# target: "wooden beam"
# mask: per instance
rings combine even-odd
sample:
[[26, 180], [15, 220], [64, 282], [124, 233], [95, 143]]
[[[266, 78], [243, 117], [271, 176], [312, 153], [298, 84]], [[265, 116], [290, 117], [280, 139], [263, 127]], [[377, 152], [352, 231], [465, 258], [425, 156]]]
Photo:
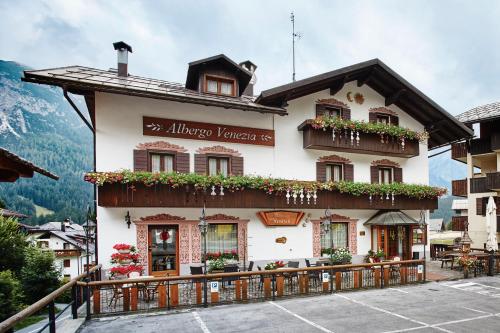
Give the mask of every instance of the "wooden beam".
[[393, 94], [385, 98], [385, 106], [389, 106], [397, 102], [397, 101], [401, 96], [407, 92], [407, 90], [403, 88], [401, 88], [393, 93]]
[[369, 71], [368, 71], [366, 75], [359, 78], [358, 78], [357, 82], [357, 86], [360, 87], [367, 83], [370, 79], [374, 73], [376, 71], [373, 69]]
[[333, 96], [340, 91], [343, 87], [345, 83], [345, 78], [339, 81], [336, 81], [330, 88], [330, 95]]

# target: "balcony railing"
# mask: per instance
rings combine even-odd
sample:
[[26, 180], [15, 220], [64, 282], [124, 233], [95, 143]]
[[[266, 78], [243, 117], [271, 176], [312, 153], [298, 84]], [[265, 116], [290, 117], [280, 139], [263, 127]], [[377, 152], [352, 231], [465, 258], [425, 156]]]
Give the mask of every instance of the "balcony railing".
[[462, 142], [458, 143], [453, 143], [451, 146], [451, 153], [452, 159], [463, 161], [466, 161], [467, 155], [467, 143], [465, 142]]
[[452, 183], [452, 195], [454, 196], [458, 196], [467, 197], [468, 193], [467, 192], [467, 179], [463, 179], [459, 180], [453, 180]]
[[232, 192], [226, 191], [224, 196], [216, 195], [211, 195], [210, 191], [199, 191], [183, 188], [173, 188], [169, 185], [159, 184], [152, 186], [147, 186], [141, 183], [128, 184], [106, 183], [98, 188], [98, 205], [105, 207], [179, 207], [190, 208], [195, 207], [220, 208], [248, 208], [271, 209], [324, 209], [328, 208], [337, 209], [397, 209], [404, 210], [437, 209], [437, 198], [429, 198], [417, 199], [408, 196], [396, 195], [393, 201], [391, 196], [374, 196], [370, 199], [368, 195], [357, 196], [349, 194], [331, 191], [321, 190], [317, 192], [317, 200], [303, 198], [294, 200], [290, 198], [288, 202], [284, 194], [267, 194], [263, 191], [254, 189], [248, 189]]
[[453, 216], [452, 219], [451, 224], [452, 222], [452, 231], [464, 231], [465, 229], [465, 225], [468, 220], [468, 216]]
[[487, 173], [486, 179], [487, 187], [490, 190], [500, 191], [500, 172], [495, 172], [493, 173]]
[[492, 152], [491, 147], [491, 143], [490, 138], [485, 138], [483, 139], [475, 139], [471, 141], [470, 146], [470, 151], [472, 155], [478, 155], [482, 154], [491, 153]]
[[491, 135], [491, 149], [496, 151], [500, 150], [500, 132], [496, 132]]
[[[118, 314], [159, 309], [168, 310], [235, 303], [262, 301], [268, 301], [288, 297], [326, 294], [350, 290], [373, 288], [382, 288], [421, 282], [424, 278], [423, 273], [418, 269], [424, 265], [424, 260], [408, 260], [368, 264], [325, 266], [302, 268], [292, 268], [276, 270], [226, 273], [169, 277], [99, 281], [87, 283], [92, 290], [92, 315]], [[78, 284], [82, 286], [87, 286], [86, 282]]]
[[324, 130], [320, 129], [315, 129], [311, 126], [310, 121], [306, 121], [297, 128], [303, 132], [303, 147], [306, 149], [312, 149], [348, 152], [363, 154], [380, 155], [399, 157], [413, 157], [419, 155], [419, 142], [416, 140], [405, 140], [404, 150], [400, 140], [390, 137], [388, 142], [382, 142], [380, 136], [376, 134], [366, 133], [359, 133], [359, 143], [356, 139], [356, 134], [351, 141], [350, 132], [346, 137], [342, 132], [342, 138], [338, 132], [333, 140], [331, 129]]
[[489, 192], [489, 190], [487, 184], [487, 178], [485, 177], [479, 177], [477, 178], [471, 178], [470, 181], [470, 192], [473, 193], [482, 193]]

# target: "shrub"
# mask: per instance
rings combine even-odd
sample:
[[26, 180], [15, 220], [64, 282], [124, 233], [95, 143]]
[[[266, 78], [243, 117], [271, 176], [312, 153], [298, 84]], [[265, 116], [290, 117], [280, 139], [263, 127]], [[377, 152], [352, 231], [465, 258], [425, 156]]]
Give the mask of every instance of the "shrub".
[[60, 273], [55, 264], [55, 257], [52, 251], [45, 251], [33, 246], [27, 246], [25, 253], [25, 264], [21, 271], [20, 277], [21, 285], [25, 295], [25, 302], [28, 304], [32, 304], [58, 288], [60, 284], [59, 279]]
[[18, 221], [12, 218], [7, 218], [0, 216], [0, 271], [11, 270], [13, 273], [18, 274], [23, 266], [24, 257], [24, 253], [27, 246], [26, 235], [20, 231]]
[[0, 322], [8, 318], [14, 314], [21, 309], [21, 304], [22, 296], [19, 284], [15, 277], [10, 270], [0, 271]]

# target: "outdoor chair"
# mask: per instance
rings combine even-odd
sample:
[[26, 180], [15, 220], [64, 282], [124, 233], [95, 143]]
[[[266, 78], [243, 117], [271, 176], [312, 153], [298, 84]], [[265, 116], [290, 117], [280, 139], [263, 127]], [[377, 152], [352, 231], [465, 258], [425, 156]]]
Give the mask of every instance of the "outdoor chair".
[[[264, 281], [264, 274], [260, 274], [259, 277], [260, 277], [259, 282], [259, 290], [262, 289]], [[262, 271], [262, 269], [259, 265], [258, 267], [257, 265], [258, 271]]]
[[249, 265], [247, 269], [247, 271], [251, 271], [253, 270], [254, 262], [255, 261], [251, 261], [250, 260]]
[[[316, 287], [318, 283], [319, 285], [321, 271], [320, 273], [319, 269], [318, 271], [308, 271], [308, 276], [309, 280], [313, 281], [313, 283]], [[306, 267], [313, 267], [310, 262], [309, 259], [305, 259]]]
[[[289, 272], [291, 273], [286, 273], [286, 276], [289, 281], [290, 288], [293, 290], [293, 279], [296, 279], [298, 282], [298, 273], [296, 272]], [[297, 261], [289, 261], [287, 265], [289, 269], [290, 268], [299, 268], [299, 262]]]
[[439, 253], [438, 252], [437, 257], [441, 262], [441, 267], [442, 269], [445, 264], [447, 269], [448, 267], [448, 263], [451, 263], [452, 268], [453, 266], [453, 257], [452, 257], [448, 255], [454, 251], [443, 251]]
[[[222, 280], [222, 287], [225, 287], [226, 284], [231, 286], [231, 282], [239, 279], [239, 276], [229, 276], [227, 277], [223, 277]], [[224, 267], [224, 273], [227, 273], [238, 272], [239, 270], [237, 265], [227, 265], [225, 266]]]
[[[199, 266], [190, 266], [190, 274], [193, 275], [200, 275], [204, 274], [203, 271], [203, 267]], [[191, 279], [191, 290], [193, 287], [194, 283], [196, 283], [201, 281], [201, 279]]]
[[[401, 265], [390, 265], [390, 271], [391, 277], [396, 277], [396, 278], [400, 277], [400, 269]], [[396, 256], [397, 257], [393, 257], [393, 261], [399, 262], [400, 260], [401, 262], [401, 258]]]
[[112, 294], [111, 298], [109, 302], [109, 307], [112, 307], [113, 301], [114, 303], [113, 307], [116, 308], [117, 301], [121, 298], [123, 298], [123, 294], [122, 287], [115, 284], [113, 284], [112, 287]]

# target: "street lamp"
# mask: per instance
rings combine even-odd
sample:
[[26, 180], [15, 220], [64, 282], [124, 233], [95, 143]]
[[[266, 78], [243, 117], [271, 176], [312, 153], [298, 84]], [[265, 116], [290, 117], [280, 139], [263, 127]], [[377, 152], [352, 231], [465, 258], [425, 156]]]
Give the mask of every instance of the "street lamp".
[[424, 262], [423, 277], [424, 283], [426, 280], [426, 250], [427, 236], [426, 232], [427, 228], [426, 217], [425, 211], [421, 210], [420, 214], [419, 227], [421, 231], [423, 234], [422, 236], [424, 248], [423, 256]]
[[330, 261], [332, 265], [333, 259], [333, 245], [334, 247], [333, 241], [332, 228], [331, 223], [332, 225], [331, 217], [332, 213], [328, 207], [325, 211], [325, 220], [323, 220], [322, 225], [324, 229], [325, 234], [329, 233], [330, 235], [330, 251], [329, 249], [330, 255]]
[[[86, 222], [83, 227], [85, 233], [86, 253], [86, 278], [85, 280], [87, 283], [90, 282], [90, 277], [89, 248], [89, 243], [93, 238], [95, 234], [96, 228], [96, 224], [91, 219], [91, 210], [89, 206], [87, 212]], [[86, 291], [86, 299], [87, 319], [90, 319], [90, 292], [87, 284]]]
[[[204, 273], [206, 276], [207, 272], [207, 243], [206, 238], [208, 230], [208, 222], [206, 221], [205, 206], [203, 208], [201, 217], [199, 219], [198, 227], [199, 227], [201, 235], [203, 236], [204, 246]], [[205, 276], [204, 283], [204, 307], [208, 307], [207, 298], [207, 280]]]

